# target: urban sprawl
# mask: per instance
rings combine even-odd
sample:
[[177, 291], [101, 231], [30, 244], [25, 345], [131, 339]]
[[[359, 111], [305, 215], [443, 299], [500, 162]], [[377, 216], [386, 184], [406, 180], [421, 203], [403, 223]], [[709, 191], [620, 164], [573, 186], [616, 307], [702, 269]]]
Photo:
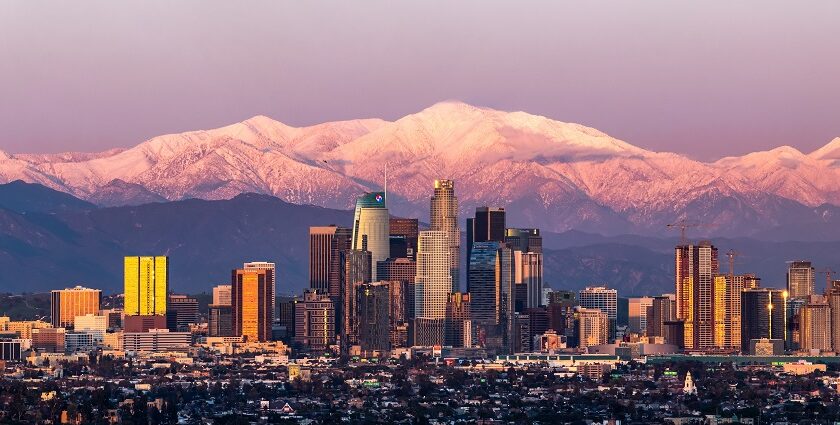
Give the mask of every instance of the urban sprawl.
[[[421, 230], [420, 220], [390, 217], [386, 192], [367, 193], [358, 198], [351, 229], [331, 224], [309, 228], [309, 288], [300, 296], [277, 296], [276, 263], [252, 260], [229, 272], [230, 282], [212, 288], [212, 302], [204, 310], [196, 297], [170, 292], [168, 256], [136, 256], [124, 258], [124, 293], [104, 297], [101, 290], [82, 286], [52, 290], [50, 318], [0, 319], [0, 423], [194, 423], [209, 424], [290, 423], [676, 423], [835, 423], [839, 421], [840, 281], [804, 260], [789, 262], [786, 289], [762, 288], [758, 275], [734, 273], [735, 250], [725, 252], [729, 267], [721, 271], [721, 256], [711, 241], [687, 242], [685, 221], [672, 225], [684, 232], [681, 243], [674, 250], [674, 293], [630, 298], [623, 306], [616, 290], [597, 283], [576, 292], [544, 285], [542, 241], [539, 229], [508, 227], [504, 207], [478, 207], [461, 229], [454, 181], [436, 180], [431, 198], [428, 230]], [[826, 273], [825, 291], [819, 293], [816, 275]]]

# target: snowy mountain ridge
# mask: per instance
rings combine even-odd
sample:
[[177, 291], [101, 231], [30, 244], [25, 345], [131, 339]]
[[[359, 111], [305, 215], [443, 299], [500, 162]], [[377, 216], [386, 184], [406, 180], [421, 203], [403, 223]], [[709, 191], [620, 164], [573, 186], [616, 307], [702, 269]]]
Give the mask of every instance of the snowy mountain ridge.
[[347, 209], [360, 192], [382, 188], [385, 168], [388, 164], [390, 206], [393, 214], [426, 217], [434, 178], [454, 178], [463, 215], [479, 205], [507, 206], [512, 223], [559, 231], [574, 229], [604, 233], [629, 233], [661, 228], [682, 217], [713, 224], [720, 231], [734, 230], [748, 235], [762, 228], [784, 226], [789, 219], [827, 220], [840, 200], [840, 137], [808, 155], [788, 146], [704, 163], [673, 153], [648, 151], [612, 137], [596, 129], [520, 112], [505, 112], [448, 100], [392, 122], [376, 119], [331, 122], [305, 127], [292, 127], [262, 115], [217, 129], [158, 136], [129, 149], [114, 149], [99, 153], [11, 154], [0, 151], [0, 184], [16, 180], [37, 183], [104, 206], [189, 198], [228, 199], [245, 192], [271, 194], [289, 202]]

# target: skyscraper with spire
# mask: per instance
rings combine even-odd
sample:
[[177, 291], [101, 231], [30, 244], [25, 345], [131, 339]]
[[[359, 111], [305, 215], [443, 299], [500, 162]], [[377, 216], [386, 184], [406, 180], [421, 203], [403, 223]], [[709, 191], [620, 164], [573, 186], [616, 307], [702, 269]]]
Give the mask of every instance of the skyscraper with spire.
[[430, 230], [446, 232], [449, 242], [449, 248], [451, 261], [452, 291], [457, 292], [460, 287], [459, 279], [460, 273], [460, 230], [458, 227], [458, 199], [455, 195], [454, 184], [452, 180], [441, 179], [434, 182], [434, 194], [431, 198], [430, 213]]
[[[353, 224], [351, 250], [364, 250], [363, 245], [366, 238], [367, 251], [370, 251], [373, 265], [390, 257], [390, 243], [389, 214], [386, 204], [384, 192], [371, 192], [363, 195], [357, 199]], [[372, 272], [372, 281], [377, 281], [376, 271], [374, 266]]]

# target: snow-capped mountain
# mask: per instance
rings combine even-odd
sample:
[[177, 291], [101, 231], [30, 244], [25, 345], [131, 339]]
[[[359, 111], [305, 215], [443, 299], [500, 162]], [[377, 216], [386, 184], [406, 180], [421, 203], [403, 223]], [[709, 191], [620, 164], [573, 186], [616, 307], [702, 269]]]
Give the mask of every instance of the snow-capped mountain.
[[644, 150], [592, 128], [520, 112], [503, 112], [448, 100], [392, 122], [376, 119], [333, 122], [297, 129], [261, 115], [226, 127], [156, 137], [129, 149], [117, 149], [99, 153], [10, 154], [0, 151], [0, 182], [19, 180], [38, 183], [104, 206], [186, 198], [227, 199], [244, 192], [271, 194], [289, 202], [349, 209], [360, 192], [382, 188], [387, 163], [389, 203], [393, 214], [426, 217], [434, 178], [453, 178], [464, 215], [479, 205], [507, 206], [511, 223], [559, 231], [573, 228], [604, 233], [624, 233], [663, 228], [664, 224], [682, 218], [709, 223], [720, 233], [748, 234], [802, 220], [828, 221], [836, 216], [833, 205], [840, 205], [840, 137], [809, 155], [788, 146], [705, 164], [677, 154]]

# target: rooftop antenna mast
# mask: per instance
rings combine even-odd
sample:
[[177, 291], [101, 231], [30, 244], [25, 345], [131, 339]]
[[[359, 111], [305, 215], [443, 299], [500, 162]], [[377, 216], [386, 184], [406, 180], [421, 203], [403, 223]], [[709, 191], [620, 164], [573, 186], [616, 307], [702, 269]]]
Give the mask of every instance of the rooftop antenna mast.
[[385, 162], [384, 168], [384, 194], [385, 192], [384, 199], [384, 204], [387, 209], [387, 192], [388, 172], [388, 164], [389, 163]]
[[730, 282], [734, 282], [734, 269], [735, 257], [737, 257], [740, 253], [734, 250], [735, 249], [731, 249], [725, 254], [728, 256], [729, 262], [729, 272]]

